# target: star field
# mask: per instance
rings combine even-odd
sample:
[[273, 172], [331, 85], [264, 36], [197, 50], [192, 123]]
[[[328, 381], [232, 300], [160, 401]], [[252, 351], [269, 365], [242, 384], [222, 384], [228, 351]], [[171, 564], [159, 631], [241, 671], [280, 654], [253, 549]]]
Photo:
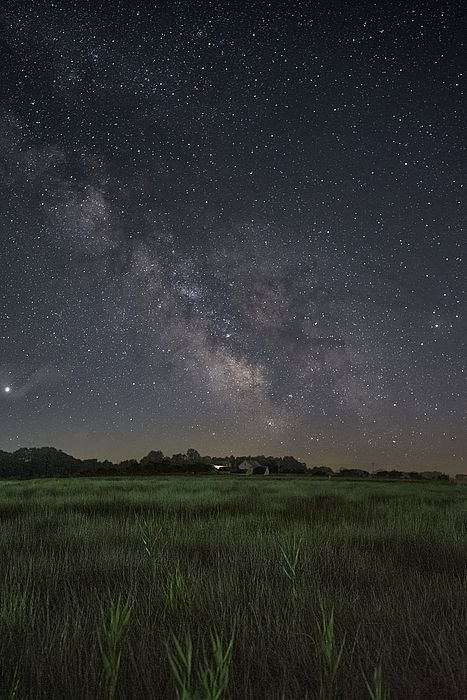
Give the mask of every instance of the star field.
[[309, 463], [335, 466], [428, 467], [461, 472], [465, 454], [463, 360], [463, 218], [462, 59], [460, 4], [427, 2], [392, 3], [282, 2], [229, 3], [157, 2], [5, 2], [0, 8], [2, 71], [0, 99], [0, 319], [0, 449], [50, 444], [81, 457], [138, 458], [152, 448], [176, 453], [192, 446], [204, 454], [293, 454]]

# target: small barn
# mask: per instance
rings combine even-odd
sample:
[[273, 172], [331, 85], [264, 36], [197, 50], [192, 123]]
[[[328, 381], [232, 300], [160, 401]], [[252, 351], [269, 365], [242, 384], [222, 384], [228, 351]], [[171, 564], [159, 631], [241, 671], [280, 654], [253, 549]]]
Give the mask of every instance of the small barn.
[[269, 475], [269, 467], [262, 465], [256, 460], [245, 460], [241, 462], [238, 468], [248, 475]]

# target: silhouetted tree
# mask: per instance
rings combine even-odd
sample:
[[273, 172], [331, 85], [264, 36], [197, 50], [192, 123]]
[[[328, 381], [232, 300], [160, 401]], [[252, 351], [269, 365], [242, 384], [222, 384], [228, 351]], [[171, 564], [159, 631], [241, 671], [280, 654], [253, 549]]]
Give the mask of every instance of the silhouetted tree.
[[192, 448], [187, 449], [186, 457], [186, 461], [193, 463], [199, 463], [202, 461], [200, 453], [196, 450]]

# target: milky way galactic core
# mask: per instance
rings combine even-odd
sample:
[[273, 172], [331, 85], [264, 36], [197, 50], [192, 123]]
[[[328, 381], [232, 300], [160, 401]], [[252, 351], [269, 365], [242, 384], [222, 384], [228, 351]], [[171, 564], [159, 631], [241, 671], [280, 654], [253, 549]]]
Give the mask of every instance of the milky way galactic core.
[[4, 1], [1, 5], [0, 206], [1, 225], [0, 338], [0, 449], [50, 444], [82, 457], [137, 458], [152, 448], [177, 453], [191, 446], [206, 454], [293, 454], [313, 465], [461, 469], [466, 444], [461, 430], [462, 400], [462, 167], [460, 7], [450, 3], [291, 2], [219, 3], [171, 2], [53, 3]]

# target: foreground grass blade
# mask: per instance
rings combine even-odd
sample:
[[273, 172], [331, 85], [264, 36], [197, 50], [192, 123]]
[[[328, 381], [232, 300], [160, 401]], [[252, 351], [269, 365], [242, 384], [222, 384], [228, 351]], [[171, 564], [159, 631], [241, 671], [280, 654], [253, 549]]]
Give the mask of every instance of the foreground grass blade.
[[366, 686], [368, 690], [370, 700], [389, 700], [389, 694], [384, 685], [383, 681], [382, 668], [380, 663], [374, 667], [372, 676], [369, 681], [363, 673]]
[[173, 635], [173, 644], [174, 648], [167, 647], [168, 660], [176, 683], [178, 700], [192, 700], [195, 696], [192, 687], [192, 644], [190, 636], [187, 635], [184, 645]]
[[103, 670], [105, 697], [112, 700], [115, 696], [121, 664], [122, 644], [123, 637], [128, 628], [130, 620], [132, 607], [129, 600], [123, 602], [120, 595], [116, 601], [111, 601], [108, 610], [102, 609], [102, 625], [98, 637], [98, 642], [100, 651]]
[[176, 684], [177, 700], [222, 700], [228, 688], [235, 632], [233, 632], [228, 643], [224, 644], [219, 634], [215, 631], [210, 638], [211, 649], [199, 666], [195, 678], [193, 671], [193, 648], [191, 638], [188, 634], [183, 644], [173, 635], [173, 648], [167, 647], [169, 664]]
[[334, 623], [334, 610], [332, 606], [328, 612], [321, 601], [321, 617], [318, 622], [317, 629], [318, 636], [317, 645], [320, 669], [320, 675], [319, 700], [333, 700], [336, 696], [336, 679], [339, 668], [345, 643], [345, 635], [339, 647], [336, 641]]
[[297, 598], [297, 582], [301, 544], [302, 544], [301, 539], [297, 540], [294, 534], [292, 542], [288, 549], [281, 546], [279, 547], [282, 555], [282, 562], [281, 567], [286, 576], [289, 580], [292, 586], [293, 597]]

